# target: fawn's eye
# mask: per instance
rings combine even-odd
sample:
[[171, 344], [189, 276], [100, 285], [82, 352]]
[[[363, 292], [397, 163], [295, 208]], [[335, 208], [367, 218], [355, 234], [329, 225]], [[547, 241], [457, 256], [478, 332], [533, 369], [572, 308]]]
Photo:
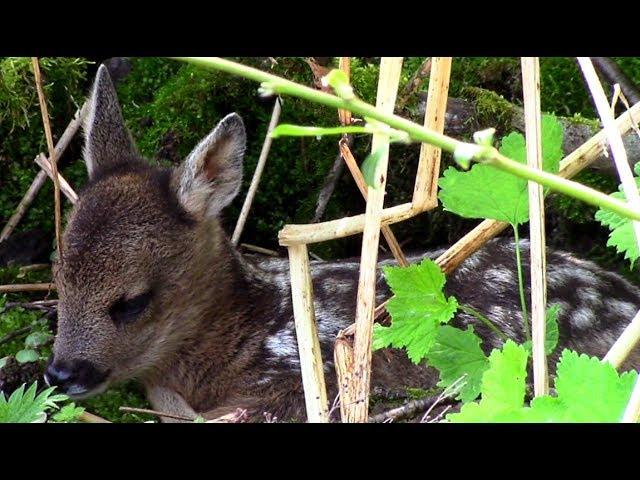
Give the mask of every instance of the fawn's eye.
[[140, 316], [150, 303], [152, 293], [150, 289], [149, 291], [135, 297], [128, 299], [121, 298], [113, 304], [109, 310], [109, 313], [113, 321], [117, 324], [126, 324], [131, 323], [137, 319]]

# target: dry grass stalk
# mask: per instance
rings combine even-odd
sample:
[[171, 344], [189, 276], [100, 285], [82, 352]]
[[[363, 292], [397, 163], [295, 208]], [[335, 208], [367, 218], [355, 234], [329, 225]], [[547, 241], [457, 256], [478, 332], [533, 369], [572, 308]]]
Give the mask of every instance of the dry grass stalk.
[[[373, 316], [375, 305], [375, 296], [377, 257], [386, 182], [389, 148], [389, 136], [382, 134], [373, 134], [372, 151], [382, 151], [377, 170], [380, 176], [378, 188], [368, 187], [367, 202], [363, 235], [356, 312], [356, 328], [353, 353], [353, 368], [348, 377], [350, 394], [356, 402], [344, 405], [345, 416], [342, 418], [343, 422], [368, 422], [368, 412]], [[402, 57], [383, 57], [381, 60], [376, 107], [387, 113], [393, 113], [402, 65]]]
[[[8, 238], [23, 217], [39, 191], [44, 184], [47, 176], [45, 172], [39, 171], [31, 185], [17, 207], [15, 212], [5, 226], [0, 234], [0, 242]], [[66, 128], [55, 147], [56, 159], [61, 157], [78, 130], [80, 126], [86, 110], [86, 103], [75, 115]]]
[[309, 266], [308, 254], [306, 245], [293, 245], [288, 247], [289, 255], [292, 297], [296, 334], [301, 366], [301, 370], [307, 413], [307, 421], [313, 423], [325, 423], [329, 421], [328, 410], [328, 404], [320, 346], [317, 332], [313, 302], [313, 290]]
[[337, 336], [334, 347], [334, 361], [338, 385], [339, 393], [340, 414], [342, 419], [346, 418], [348, 413], [347, 406], [355, 403], [356, 399], [354, 395], [349, 381], [351, 372], [353, 371], [353, 353], [352, 336], [355, 331], [355, 323], [351, 332], [341, 331]]
[[[443, 134], [448, 96], [452, 57], [434, 57], [432, 61], [430, 80], [425, 115], [424, 126], [429, 129]], [[441, 149], [431, 144], [422, 143], [412, 202], [416, 211], [423, 211], [433, 208], [437, 205], [437, 183], [439, 175]]]
[[113, 423], [101, 417], [86, 411], [85, 411], [77, 418], [81, 421], [87, 423]]
[[[367, 200], [367, 186], [361, 171], [344, 137], [339, 143], [339, 147], [341, 155], [349, 169], [365, 201]], [[394, 234], [388, 225], [381, 225], [381, 231], [399, 265], [403, 266], [407, 266], [408, 262]]]
[[282, 101], [279, 97], [276, 97], [270, 122], [268, 127], [259, 158], [254, 174], [232, 236], [231, 242], [233, 246], [237, 246], [249, 213], [256, 192], [259, 185], [273, 139], [270, 134], [278, 123], [281, 111]]
[[120, 406], [119, 410], [124, 412], [139, 413], [146, 414], [178, 420], [192, 422], [196, 419], [194, 418], [169, 413], [156, 411], [151, 409], [138, 408], [132, 407]]
[[[60, 173], [58, 173], [57, 176], [59, 187], [60, 189], [71, 203], [74, 204], [77, 202], [78, 198], [77, 194]], [[52, 180], [54, 177], [53, 168], [51, 163], [49, 161], [44, 155], [41, 154], [35, 158], [35, 162]]]
[[40, 291], [44, 291], [48, 292], [56, 289], [55, 284], [53, 283], [33, 283], [31, 284], [20, 284], [0, 285], [0, 293], [30, 292]]
[[[338, 112], [339, 120], [342, 126], [351, 124], [352, 115], [350, 111], [339, 109]], [[340, 57], [339, 62], [339, 69], [343, 71], [346, 74], [347, 78], [350, 78], [350, 57]]]
[[[530, 229], [531, 306], [532, 350], [534, 386], [534, 393], [536, 397], [548, 394], [548, 375], [545, 348], [546, 280], [545, 231], [544, 192], [542, 186], [534, 182], [528, 182]], [[527, 164], [533, 168], [543, 169], [541, 137], [540, 80], [538, 57], [523, 57], [521, 61], [522, 67], [524, 102]]]
[[[300, 244], [306, 244], [317, 243], [362, 233], [365, 225], [365, 214], [361, 214], [355, 216], [338, 219], [315, 224], [287, 224], [280, 231], [278, 235], [280, 245], [285, 246]], [[407, 203], [384, 209], [382, 212], [382, 224], [386, 225], [399, 222], [415, 216], [411, 203]]]
[[[606, 96], [593, 65], [588, 57], [579, 57], [578, 60], [590, 90], [600, 117], [603, 124], [605, 133], [613, 154], [613, 158], [620, 178], [625, 196], [628, 202], [635, 208], [640, 210], [640, 194], [631, 168], [629, 164], [625, 148], [620, 133], [614, 124], [614, 117], [610, 109]], [[640, 244], [640, 222], [633, 221], [633, 224], [637, 242]]]
[[58, 178], [57, 159], [49, 119], [48, 109], [43, 88], [39, 62], [37, 57], [32, 57], [32, 61], [36, 85], [48, 149], [50, 162], [52, 167], [53, 180], [54, 184], [54, 207], [55, 225], [56, 247], [61, 262], [62, 262], [61, 219], [60, 186]]
[[[488, 241], [500, 233], [509, 226], [507, 223], [490, 220], [485, 220], [452, 246], [435, 261], [446, 274], [450, 273], [456, 268], [467, 258], [478, 250]], [[571, 178], [587, 167], [605, 152], [603, 143], [606, 139], [606, 132], [602, 130], [596, 134], [566, 157], [560, 163], [560, 170], [558, 175], [565, 178]], [[640, 119], [640, 104], [636, 104], [628, 111], [616, 119], [615, 126], [622, 136], [626, 134]]]

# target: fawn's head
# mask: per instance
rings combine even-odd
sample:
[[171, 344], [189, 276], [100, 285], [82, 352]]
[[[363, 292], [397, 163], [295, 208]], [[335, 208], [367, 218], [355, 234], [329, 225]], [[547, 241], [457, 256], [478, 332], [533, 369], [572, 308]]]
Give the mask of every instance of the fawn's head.
[[[215, 260], [217, 255], [223, 256], [227, 244], [217, 219], [220, 211], [232, 201], [241, 187], [242, 161], [246, 142], [244, 124], [237, 114], [229, 114], [195, 148], [179, 168], [163, 169], [149, 165], [139, 156], [124, 123], [115, 90], [106, 68], [102, 65], [97, 74], [84, 123], [85, 143], [84, 154], [89, 180], [71, 214], [64, 234], [62, 250], [54, 268], [59, 297], [58, 331], [45, 379], [71, 396], [82, 397], [100, 392], [113, 382], [143, 375], [168, 359], [188, 330], [189, 305], [194, 302], [195, 283], [206, 280], [205, 290], [219, 288], [220, 275], [224, 275], [224, 258], [220, 259], [222, 273], [203, 268], [201, 258], [204, 253]], [[184, 307], [182, 318], [176, 318], [176, 310]]]

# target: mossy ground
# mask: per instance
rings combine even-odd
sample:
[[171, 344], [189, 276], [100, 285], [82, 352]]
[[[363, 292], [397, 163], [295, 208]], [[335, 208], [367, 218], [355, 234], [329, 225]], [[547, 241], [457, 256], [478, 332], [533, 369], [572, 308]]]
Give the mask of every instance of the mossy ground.
[[[126, 121], [143, 155], [165, 165], [179, 163], [224, 115], [235, 110], [246, 122], [248, 140], [243, 191], [223, 215], [227, 231], [232, 230], [256, 164], [272, 110], [273, 100], [257, 97], [257, 83], [162, 58], [133, 58], [131, 73], [117, 86]], [[335, 138], [287, 138], [274, 140], [258, 194], [241, 241], [279, 250], [277, 233], [285, 223], [307, 223], [314, 213], [317, 196], [337, 152]], [[37, 172], [33, 157], [46, 149], [38, 105], [32, 81], [29, 59], [0, 58], [0, 224], [4, 226]], [[477, 99], [489, 125], [507, 125], [505, 102], [521, 104], [520, 59], [479, 57], [454, 59], [450, 95]], [[614, 250], [606, 247], [607, 232], [593, 218], [594, 209], [565, 197], [550, 196], [550, 243], [575, 251], [640, 282], [640, 277]], [[542, 110], [565, 116], [577, 116], [594, 125], [595, 113], [575, 60], [566, 58], [541, 58]], [[95, 66], [83, 59], [59, 58], [42, 60], [54, 134], [59, 136], [87, 92]], [[478, 222], [460, 219], [439, 209], [394, 226], [394, 231], [409, 251], [452, 244]], [[398, 204], [410, 200], [417, 159], [415, 148], [393, 144], [386, 205]], [[147, 406], [140, 389], [129, 383], [82, 404], [90, 411], [116, 421], [141, 421], [143, 416], [119, 413], [118, 406]], [[308, 125], [337, 125], [337, 114], [334, 110], [286, 97], [280, 122]], [[323, 219], [337, 218], [363, 212], [364, 203], [349, 174], [342, 175]], [[238, 60], [307, 85], [313, 85], [313, 74], [302, 57], [275, 58], [275, 63], [264, 57]], [[352, 63], [353, 86], [359, 96], [370, 103], [375, 101], [379, 58], [353, 58]], [[37, 227], [53, 235], [52, 189], [48, 181], [17, 230], [26, 231]], [[63, 174], [77, 190], [87, 179], [81, 159], [81, 139], [78, 135], [61, 160]], [[360, 236], [311, 246], [314, 252], [327, 259], [359, 254]], [[13, 310], [0, 316], [0, 335], [35, 321], [39, 313]], [[589, 172], [579, 175], [578, 180], [606, 192], [615, 191], [616, 181], [605, 175]], [[50, 278], [50, 272], [40, 272], [18, 280], [16, 269], [0, 269], [1, 283]], [[618, 58], [621, 68], [640, 84], [640, 58]], [[401, 80], [401, 89], [425, 58], [406, 58]], [[356, 137], [353, 154], [362, 161], [371, 145], [367, 137]], [[17, 341], [0, 346], [0, 356], [14, 353], [21, 343]], [[11, 295], [10, 300], [38, 298], [42, 295]], [[493, 91], [496, 95], [479, 96], [477, 88]], [[452, 162], [450, 156], [443, 155], [443, 169]], [[415, 97], [407, 107], [415, 108]], [[427, 91], [427, 81], [420, 90]]]

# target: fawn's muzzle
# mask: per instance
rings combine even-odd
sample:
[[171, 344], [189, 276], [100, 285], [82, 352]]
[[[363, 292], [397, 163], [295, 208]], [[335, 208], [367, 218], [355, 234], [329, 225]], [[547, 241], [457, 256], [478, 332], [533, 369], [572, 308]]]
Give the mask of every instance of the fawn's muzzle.
[[60, 392], [76, 398], [90, 395], [97, 392], [99, 388], [105, 381], [109, 373], [101, 371], [91, 363], [85, 360], [58, 361], [52, 356], [49, 361], [44, 377], [47, 384], [51, 386], [56, 386]]

